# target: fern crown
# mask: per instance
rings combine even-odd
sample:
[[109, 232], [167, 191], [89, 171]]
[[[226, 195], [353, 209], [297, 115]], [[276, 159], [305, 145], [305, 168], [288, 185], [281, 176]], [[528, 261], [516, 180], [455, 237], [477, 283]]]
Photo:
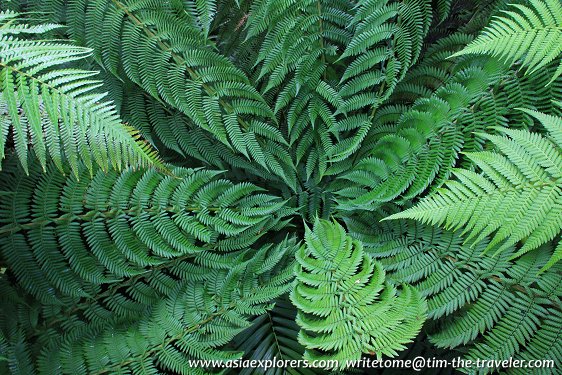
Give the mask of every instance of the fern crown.
[[[411, 361], [417, 358], [489, 360], [490, 367], [455, 369], [470, 374], [528, 375], [528, 367], [500, 367], [504, 360], [541, 361], [536, 374], [559, 374], [562, 355], [562, 7], [560, 0], [357, 0], [29, 0], [0, 2], [0, 374], [222, 374], [311, 375], [328, 373], [355, 374], [372, 370], [345, 367], [369, 359]], [[275, 360], [298, 361], [308, 368], [231, 368], [239, 363], [270, 363]]]

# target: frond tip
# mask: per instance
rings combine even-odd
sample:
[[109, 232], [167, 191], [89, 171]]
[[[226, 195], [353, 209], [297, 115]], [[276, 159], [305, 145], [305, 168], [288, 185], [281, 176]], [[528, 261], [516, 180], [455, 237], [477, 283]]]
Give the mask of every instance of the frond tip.
[[296, 254], [297, 264], [295, 268], [296, 279], [291, 298], [293, 303], [298, 309], [297, 322], [301, 329], [298, 338], [300, 343], [306, 347], [304, 358], [308, 360], [322, 359], [339, 361], [339, 367], [344, 369], [346, 360], [358, 360], [364, 354], [396, 356], [398, 351], [405, 348], [404, 344], [411, 341], [420, 330], [426, 316], [427, 307], [425, 302], [414, 288], [405, 285], [400, 292], [392, 285], [385, 283], [385, 273], [381, 265], [364, 252], [362, 243], [349, 237], [341, 225], [322, 220], [317, 220], [312, 231], [307, 228], [304, 244]]

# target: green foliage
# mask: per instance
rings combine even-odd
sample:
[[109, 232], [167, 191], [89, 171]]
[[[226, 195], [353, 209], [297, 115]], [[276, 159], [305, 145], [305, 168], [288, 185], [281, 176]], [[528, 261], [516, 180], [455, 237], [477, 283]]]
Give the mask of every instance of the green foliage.
[[[252, 321], [252, 326], [247, 329], [234, 338], [232, 342], [236, 349], [245, 353], [244, 358], [250, 360], [271, 360], [275, 359], [290, 360], [301, 360], [305, 350], [305, 347], [298, 343], [297, 337], [300, 329], [295, 320], [297, 312], [294, 306], [288, 301], [283, 299], [275, 301], [275, 307], [263, 315], [259, 316]], [[246, 368], [238, 370], [237, 374], [245, 375], [258, 372], [262, 374], [276, 374], [284, 370], [277, 368], [271, 368], [264, 371], [260, 371], [255, 369]], [[286, 373], [292, 375], [309, 375], [314, 373], [311, 369], [301, 368], [286, 368]]]
[[[250, 82], [246, 74], [213, 48], [214, 42], [209, 39], [205, 26], [201, 27], [201, 20], [183, 4], [154, 1], [131, 0], [127, 1], [98, 0], [74, 2], [69, 18], [70, 34], [84, 45], [93, 49], [96, 61], [108, 71], [119, 76], [124, 75], [141, 88], [147, 94], [186, 115], [190, 122], [207, 131], [213, 138], [267, 170], [281, 177], [292, 189], [296, 189], [294, 167], [288, 151], [279, 145], [286, 144], [283, 136], [276, 127], [273, 112], [263, 97]], [[151, 65], [138, 63], [143, 61], [152, 61]]]
[[15, 149], [24, 169], [28, 172], [28, 143], [30, 138], [33, 151], [45, 170], [47, 155], [54, 161], [59, 169], [63, 170], [63, 159], [70, 165], [73, 173], [77, 176], [79, 160], [91, 170], [94, 163], [107, 170], [110, 165], [117, 170], [128, 165], [139, 166], [161, 163], [149, 146], [139, 141], [135, 130], [122, 124], [111, 102], [104, 101], [105, 94], [96, 92], [100, 82], [93, 79], [95, 72], [65, 67], [69, 63], [89, 56], [91, 50], [53, 41], [20, 39], [20, 35], [32, 35], [52, 30], [60, 26], [52, 25], [31, 26], [16, 23], [18, 14], [11, 12], [0, 12], [0, 119], [1, 123], [0, 144], [0, 159], [4, 158], [7, 135], [12, 128]]
[[173, 168], [171, 177], [153, 170], [135, 171], [128, 169], [120, 173], [97, 170], [91, 179], [86, 168], [81, 168], [80, 179], [66, 177], [51, 165], [45, 175], [35, 168], [27, 178], [16, 168], [7, 168], [1, 182], [3, 199], [0, 207], [3, 226], [1, 232], [0, 246], [3, 258], [23, 287], [40, 300], [54, 302], [59, 300], [58, 292], [75, 297], [85, 297], [89, 294], [83, 284], [112, 283], [145, 273], [148, 267], [157, 267], [175, 257], [201, 257], [201, 261], [211, 264], [216, 261], [207, 251], [220, 252], [242, 250], [254, 243], [269, 230], [279, 230], [287, 223], [282, 219], [292, 213], [279, 198], [261, 193], [259, 187], [246, 183], [234, 184], [229, 180], [218, 178], [219, 172], [215, 171]]
[[[35, 168], [29, 177], [22, 175], [16, 166], [8, 166], [2, 180], [2, 238], [0, 245], [2, 256], [10, 270], [9, 275], [19, 281], [15, 291], [3, 280], [3, 305], [10, 306], [3, 316], [3, 331], [14, 338], [27, 330], [42, 338], [31, 347], [23, 346], [18, 350], [36, 352], [39, 373], [53, 373], [59, 367], [63, 373], [115, 371], [132, 367], [134, 373], [178, 368], [181, 358], [234, 358], [237, 354], [218, 350], [250, 323], [252, 315], [263, 314], [270, 301], [288, 290], [292, 276], [294, 240], [282, 241], [275, 246], [265, 244], [254, 250], [248, 249], [270, 230], [278, 230], [287, 224], [282, 219], [291, 212], [280, 199], [261, 193], [259, 188], [247, 183], [235, 184], [219, 177], [220, 172], [179, 168], [171, 168], [172, 177], [152, 170], [105, 173], [99, 170], [89, 179], [87, 170], [82, 166], [80, 180], [65, 176], [50, 165], [45, 175]], [[17, 314], [10, 312], [25, 300], [34, 302]]]
[[[562, 5], [559, 0], [530, 0], [528, 4], [512, 4], [509, 10], [503, 11], [501, 16], [495, 18], [479, 37], [453, 56], [472, 53], [489, 54], [512, 63], [522, 58], [522, 65], [526, 66], [529, 74], [547, 66], [552, 60], [559, 60], [562, 52]], [[562, 61], [553, 76], [552, 81], [562, 74]]]
[[304, 354], [304, 358], [310, 360], [322, 359], [339, 360], [341, 369], [345, 366], [345, 360], [359, 359], [363, 353], [376, 354], [379, 358], [383, 355], [393, 356], [415, 337], [425, 320], [426, 304], [415, 289], [405, 284], [399, 293], [394, 286], [384, 283], [385, 273], [381, 265], [364, 252], [361, 242], [352, 239], [338, 223], [319, 220], [315, 222], [313, 230], [306, 228], [305, 243], [296, 253], [297, 265], [295, 271], [296, 279], [294, 288], [291, 294], [291, 300], [298, 310], [296, 321], [301, 327], [298, 339], [307, 349]]
[[452, 81], [441, 87], [428, 98], [420, 98], [407, 110], [400, 114], [396, 122], [391, 125], [392, 129], [374, 129], [377, 134], [376, 143], [366, 150], [366, 154], [348, 171], [337, 177], [343, 181], [333, 184], [332, 188], [339, 197], [339, 209], [345, 210], [364, 209], [374, 209], [382, 203], [397, 199], [402, 193], [407, 200], [420, 194], [431, 185], [434, 179], [443, 179], [447, 177], [451, 168], [458, 156], [465, 139], [461, 129], [451, 123], [470, 105], [473, 97], [480, 94], [482, 90], [501, 68], [493, 64], [480, 66], [475, 64], [457, 74]]
[[[74, 305], [62, 304], [46, 304], [47, 309], [40, 313], [32, 306], [17, 311], [8, 309], [2, 329], [15, 339], [25, 330], [36, 333], [42, 339], [31, 348], [23, 344], [15, 348], [16, 354], [11, 360], [10, 366], [21, 367], [31, 351], [38, 351], [38, 373], [116, 373], [125, 371], [137, 374], [154, 374], [169, 371], [188, 374], [209, 373], [200, 369], [187, 367], [187, 360], [192, 358], [226, 360], [239, 357], [240, 353], [222, 347], [233, 337], [250, 324], [249, 317], [263, 313], [271, 306], [269, 301], [286, 292], [292, 275], [292, 253], [295, 241], [284, 241], [274, 247], [268, 246], [250, 254], [246, 251], [230, 261], [226, 268], [218, 262], [210, 266], [193, 265], [179, 273], [176, 267], [183, 263], [171, 262], [117, 286], [110, 285], [108, 290], [99, 292], [88, 301], [74, 300]], [[17, 295], [2, 295], [3, 303], [11, 298], [21, 298], [20, 290]], [[14, 321], [16, 316], [23, 317], [28, 316], [30, 320], [26, 320]]]
[[[11, 0], [0, 4], [0, 374], [293, 374], [356, 373], [403, 374], [410, 369], [350, 369], [344, 361], [368, 358], [506, 359], [562, 361], [562, 239], [562, 83], [560, 57], [562, 9], [558, 0], [461, 0]], [[231, 360], [341, 360], [321, 368], [229, 369], [219, 366]], [[460, 372], [526, 374], [526, 368], [463, 368]], [[213, 365], [190, 367], [190, 360], [219, 360]], [[559, 374], [560, 368], [542, 368], [536, 373]]]
[[[547, 262], [551, 250], [547, 246], [514, 260], [509, 258], [516, 252], [513, 246], [498, 257], [480, 254], [488, 243], [482, 243], [472, 247], [465, 244], [465, 238], [460, 232], [448, 231], [410, 221], [390, 221], [375, 232], [367, 218], [363, 217], [348, 223], [353, 236], [363, 241], [366, 250], [383, 264], [388, 271], [388, 278], [396, 283], [411, 283], [427, 300], [430, 320], [442, 322], [430, 328], [430, 341], [439, 347], [458, 348], [467, 353], [467, 358], [474, 360], [480, 358], [501, 359], [511, 357], [518, 359], [542, 358], [553, 359], [559, 358], [562, 346], [558, 338], [562, 331], [562, 327], [558, 324], [560, 317], [560, 299], [562, 295], [562, 286], [560, 282], [560, 263], [554, 266], [540, 276], [537, 275]], [[506, 372], [510, 374], [524, 373], [523, 369], [513, 368]]]
[[[524, 240], [522, 246], [512, 257], [517, 257], [557, 237], [562, 229], [562, 207], [559, 203], [562, 199], [562, 118], [527, 110], [525, 111], [537, 118], [548, 131], [548, 136], [521, 130], [497, 128], [501, 135], [485, 134], [480, 135], [495, 145], [500, 152], [486, 151], [466, 154], [468, 158], [480, 169], [481, 173], [463, 169], [455, 169], [453, 173], [456, 179], [446, 183], [446, 188], [423, 200], [416, 206], [405, 211], [391, 216], [386, 219], [412, 218], [427, 223], [442, 225], [450, 230], [464, 227], [463, 233], [467, 233], [467, 241], [474, 240], [478, 242], [494, 234], [484, 252], [494, 249], [497, 254]], [[562, 258], [562, 250], [559, 246], [543, 269], [547, 269]]]

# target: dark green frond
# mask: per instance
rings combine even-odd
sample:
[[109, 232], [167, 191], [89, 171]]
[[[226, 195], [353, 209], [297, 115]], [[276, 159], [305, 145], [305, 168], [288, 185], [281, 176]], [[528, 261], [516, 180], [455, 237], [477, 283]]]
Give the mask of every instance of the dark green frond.
[[7, 168], [2, 177], [2, 200], [1, 209], [3, 226], [0, 230], [1, 253], [14, 275], [27, 290], [41, 300], [54, 301], [58, 299], [58, 292], [78, 297], [89, 295], [82, 284], [84, 280], [93, 283], [116, 282], [145, 272], [177, 257], [195, 258], [205, 251], [237, 251], [249, 247], [270, 230], [279, 230], [284, 224], [283, 218], [292, 213], [281, 199], [262, 193], [260, 188], [248, 183], [235, 184], [218, 176], [221, 172], [178, 168], [173, 168], [171, 177], [152, 170], [105, 173], [98, 169], [90, 179], [87, 170], [81, 168], [80, 179], [66, 177], [51, 165], [43, 176], [34, 167], [29, 177], [21, 175], [17, 168]]
[[[305, 349], [297, 340], [297, 336], [299, 332], [299, 326], [295, 323], [295, 319], [297, 312], [294, 306], [292, 306], [288, 300], [280, 299], [275, 302], [275, 307], [271, 310], [253, 320], [252, 325], [233, 339], [232, 343], [236, 349], [245, 353], [243, 358], [249, 360], [301, 360]], [[253, 374], [257, 373], [270, 375], [277, 374], [304, 375], [310, 375], [315, 373], [313, 370], [304, 368], [272, 368], [265, 370], [246, 368], [231, 372], [243, 375]]]
[[[93, 49], [96, 61], [107, 70], [118, 76], [123, 74], [154, 98], [161, 101], [185, 114], [193, 124], [207, 131], [213, 138], [241, 155], [280, 177], [292, 188], [297, 188], [291, 157], [283, 147], [272, 151], [273, 144], [284, 143], [283, 137], [272, 140], [260, 132], [267, 123], [270, 129], [276, 126], [272, 110], [263, 97], [251, 84], [247, 76], [226, 57], [217, 52], [212, 41], [207, 34], [212, 9], [191, 9], [182, 3], [166, 4], [162, 2], [97, 0], [93, 2], [76, 2], [71, 16], [79, 18], [69, 23], [71, 35], [81, 43]], [[206, 26], [199, 27], [203, 11]], [[138, 63], [151, 60], [150, 66]], [[112, 25], [102, 30], [102, 25]]]

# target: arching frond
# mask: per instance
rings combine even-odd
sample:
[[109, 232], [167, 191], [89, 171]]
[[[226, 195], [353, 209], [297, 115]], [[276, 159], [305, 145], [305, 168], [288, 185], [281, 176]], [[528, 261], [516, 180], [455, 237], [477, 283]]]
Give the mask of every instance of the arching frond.
[[112, 103], [103, 98], [107, 95], [96, 91], [100, 84], [95, 78], [95, 72], [66, 67], [69, 63], [88, 57], [92, 50], [55, 41], [27, 40], [20, 37], [52, 30], [56, 25], [31, 26], [17, 23], [18, 13], [0, 13], [0, 159], [4, 158], [7, 138], [11, 130], [16, 152], [23, 167], [27, 171], [29, 144], [45, 170], [48, 158], [52, 159], [59, 169], [63, 169], [63, 158], [70, 165], [73, 173], [77, 176], [80, 159], [91, 171], [95, 163], [106, 171], [110, 166], [117, 170], [130, 165], [137, 167], [154, 164], [162, 166], [154, 151], [140, 139], [137, 130], [121, 123]]
[[[463, 228], [468, 235], [467, 240], [480, 241], [489, 235], [494, 235], [484, 251], [494, 249], [495, 253], [499, 253], [523, 240], [521, 248], [513, 257], [519, 256], [555, 238], [562, 229], [562, 184], [562, 118], [547, 115], [534, 111], [524, 110], [539, 120], [549, 133], [548, 137], [522, 130], [497, 128], [501, 135], [481, 134], [497, 147], [500, 152], [486, 151], [468, 154], [469, 159], [481, 170], [481, 174], [468, 170], [458, 169], [453, 172], [457, 179], [446, 183], [446, 188], [423, 200], [416, 206], [397, 214], [391, 215], [388, 219], [410, 218], [454, 229]], [[560, 251], [556, 251], [544, 268], [546, 270], [562, 258]]]
[[3, 197], [0, 209], [3, 225], [0, 231], [0, 247], [2, 256], [23, 287], [40, 300], [53, 301], [58, 299], [58, 292], [74, 296], [87, 296], [83, 281], [94, 283], [114, 282], [145, 273], [148, 267], [157, 267], [170, 259], [178, 257], [194, 258], [207, 251], [236, 251], [245, 249], [253, 244], [269, 230], [278, 230], [287, 223], [283, 220], [291, 211], [281, 199], [260, 192], [260, 188], [248, 183], [235, 184], [219, 177], [220, 172], [179, 168], [172, 168], [173, 176], [167, 176], [154, 170], [138, 171], [127, 169], [121, 173], [96, 170], [91, 179], [84, 167], [80, 168], [80, 179], [68, 178], [49, 164], [47, 173], [41, 176], [35, 167], [29, 177], [22, 176], [17, 168], [8, 167], [2, 176], [1, 184]]
[[[522, 65], [527, 67], [527, 73], [533, 73], [546, 66], [553, 61], [560, 61], [562, 50], [562, 5], [559, 0], [531, 0], [526, 4], [513, 4], [499, 16], [495, 17], [488, 27], [484, 30], [480, 36], [461, 51], [457, 52], [453, 56], [475, 53], [482, 54], [489, 54], [511, 63], [521, 60]], [[562, 74], [562, 62], [560, 62], [551, 82]]]

